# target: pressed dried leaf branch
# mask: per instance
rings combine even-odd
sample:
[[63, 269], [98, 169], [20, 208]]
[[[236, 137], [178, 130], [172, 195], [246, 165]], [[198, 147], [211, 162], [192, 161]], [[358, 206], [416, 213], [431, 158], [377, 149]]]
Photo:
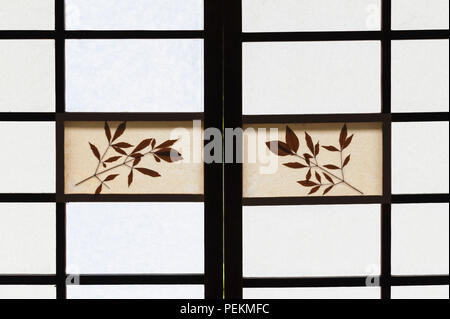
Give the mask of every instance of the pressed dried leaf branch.
[[[290, 162], [282, 165], [292, 169], [308, 169], [304, 180], [298, 181], [300, 185], [310, 188], [308, 195], [311, 195], [317, 192], [322, 188], [324, 188], [322, 195], [325, 195], [337, 186], [343, 184], [362, 195], [364, 193], [346, 181], [344, 173], [344, 168], [350, 163], [351, 155], [349, 154], [344, 158], [344, 151], [352, 142], [354, 135], [348, 136], [347, 126], [345, 124], [341, 130], [339, 138], [339, 147], [331, 145], [321, 146], [319, 140], [315, 145], [311, 136], [305, 131], [305, 141], [308, 150], [303, 153], [299, 152], [300, 144], [298, 137], [290, 127], [286, 125], [286, 142], [278, 141], [270, 141], [266, 143], [271, 152], [281, 157], [290, 156], [296, 157], [304, 161], [302, 162]], [[323, 165], [319, 164], [318, 157], [321, 147], [330, 152], [340, 152], [340, 165], [329, 164]], [[335, 170], [340, 172], [340, 176], [336, 173], [331, 173]]]
[[[130, 187], [134, 179], [134, 172], [136, 171], [144, 175], [155, 178], [161, 176], [158, 172], [144, 167], [137, 167], [143, 158], [151, 154], [158, 164], [162, 160], [169, 163], [172, 163], [183, 159], [181, 154], [176, 150], [171, 148], [178, 140], [168, 140], [156, 146], [156, 139], [150, 138], [142, 140], [136, 147], [126, 142], [116, 142], [122, 136], [126, 129], [126, 122], [121, 123], [115, 131], [114, 135], [111, 134], [111, 130], [109, 124], [105, 121], [104, 129], [106, 137], [108, 141], [108, 145], [102, 155], [96, 146], [90, 142], [88, 143], [93, 154], [98, 160], [97, 166], [93, 174], [79, 182], [74, 186], [78, 186], [94, 178], [101, 182], [94, 193], [99, 195], [104, 187], [111, 189], [106, 182], [116, 179], [121, 174], [115, 174], [107, 175], [103, 180], [100, 176], [124, 166], [130, 168], [130, 172], [128, 176], [128, 187]], [[111, 156], [106, 159], [106, 156], [111, 149], [116, 152], [115, 156]], [[108, 165], [116, 162], [121, 162], [109, 168]], [[127, 149], [134, 148], [133, 150], [127, 152]], [[99, 170], [102, 165], [104, 170]]]

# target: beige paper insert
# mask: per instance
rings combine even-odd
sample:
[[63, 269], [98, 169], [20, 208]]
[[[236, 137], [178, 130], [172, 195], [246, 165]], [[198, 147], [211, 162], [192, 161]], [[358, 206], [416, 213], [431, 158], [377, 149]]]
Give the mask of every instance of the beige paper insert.
[[[94, 194], [99, 188], [100, 184], [99, 177], [104, 183], [101, 189], [101, 194], [203, 194], [203, 130], [201, 126], [196, 128], [193, 127], [193, 122], [127, 122], [125, 132], [111, 144], [126, 143], [134, 146], [130, 147], [126, 146], [120, 150], [130, 154], [143, 140], [146, 147], [137, 153], [144, 155], [133, 171], [133, 176], [131, 184], [129, 178], [133, 159], [128, 159], [126, 165], [121, 165], [125, 160], [126, 156], [110, 147], [107, 153], [103, 155], [109, 144], [104, 122], [65, 122], [65, 194]], [[121, 122], [108, 122], [112, 139]], [[156, 149], [161, 143], [178, 138], [178, 141], [167, 147]], [[166, 149], [173, 149], [181, 154], [178, 158], [176, 151], [172, 152], [173, 158], [167, 158]], [[112, 162], [100, 164], [95, 149], [97, 149], [102, 162], [112, 158]], [[98, 177], [93, 177], [78, 185], [82, 181], [94, 175], [99, 164]], [[110, 175], [119, 175], [107, 180]], [[120, 156], [117, 160], [113, 158]], [[154, 143], [151, 139], [156, 139]]]
[[[347, 123], [344, 129], [344, 123], [317, 123], [313, 124], [272, 124], [250, 125], [245, 126], [243, 175], [243, 197], [276, 197], [299, 196], [355, 196], [382, 195], [382, 123]], [[255, 152], [255, 142], [258, 152], [264, 152], [265, 160], [257, 156], [256, 163], [251, 161], [251, 154]], [[270, 151], [266, 143], [272, 140], [280, 140], [279, 144], [275, 143], [275, 153]], [[279, 130], [277, 136], [270, 138], [269, 128], [275, 128]], [[312, 168], [309, 176], [310, 168], [305, 158], [305, 153], [313, 157], [309, 159]], [[274, 171], [270, 172], [268, 160], [279, 162], [273, 164]], [[250, 138], [249, 128], [255, 130], [256, 137]], [[292, 155], [293, 151], [289, 147], [296, 149], [298, 140], [298, 146], [297, 155]], [[314, 160], [317, 142], [319, 145], [319, 152]], [[345, 163], [343, 179], [341, 168]], [[286, 135], [287, 126], [292, 130]], [[257, 129], [264, 129], [266, 136]], [[343, 146], [341, 165], [341, 142]], [[262, 171], [265, 166], [266, 172]], [[319, 167], [316, 166], [316, 159]], [[311, 141], [305, 133], [309, 135]]]

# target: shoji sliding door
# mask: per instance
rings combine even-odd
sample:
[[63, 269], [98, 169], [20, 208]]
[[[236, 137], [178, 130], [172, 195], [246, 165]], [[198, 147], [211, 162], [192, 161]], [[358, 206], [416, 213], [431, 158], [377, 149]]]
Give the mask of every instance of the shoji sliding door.
[[204, 126], [222, 128], [222, 118], [220, 16], [218, 1], [106, 1], [64, 0], [17, 1], [1, 0], [0, 5], [0, 137], [3, 145], [0, 190], [0, 296], [7, 298], [142, 298], [147, 299], [220, 298], [222, 294], [222, 172], [220, 163], [203, 164], [203, 130]]

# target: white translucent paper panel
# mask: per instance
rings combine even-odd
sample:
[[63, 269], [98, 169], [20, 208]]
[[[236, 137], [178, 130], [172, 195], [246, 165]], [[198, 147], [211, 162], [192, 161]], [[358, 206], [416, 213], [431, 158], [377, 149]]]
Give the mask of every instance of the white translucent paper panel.
[[56, 257], [55, 204], [41, 203], [0, 203], [0, 274], [55, 274]]
[[204, 299], [204, 286], [200, 285], [118, 285], [109, 285], [105, 286], [67, 286], [67, 295], [68, 299]]
[[55, 126], [54, 122], [0, 122], [0, 145], [2, 145], [2, 152], [3, 156], [0, 156], [0, 193], [55, 193]]
[[392, 28], [395, 30], [405, 30], [410, 29], [414, 30], [419, 29], [449, 29], [449, 0], [392, 0]]
[[379, 274], [380, 256], [380, 205], [341, 205], [325, 206], [244, 207], [243, 221], [244, 277], [278, 277], [301, 276], [344, 276], [375, 275]]
[[392, 189], [394, 194], [411, 193], [449, 193], [449, 126], [448, 122], [420, 122], [412, 123], [393, 123], [392, 130]]
[[334, 287], [332, 288], [247, 288], [243, 290], [244, 299], [380, 299], [380, 287]]
[[132, 0], [66, 0], [66, 28], [70, 30], [184, 30], [196, 30], [203, 29], [203, 0]]
[[392, 108], [393, 112], [449, 112], [449, 40], [412, 40], [410, 41], [393, 41], [392, 46]]
[[0, 30], [47, 30], [54, 29], [54, 0], [0, 0]]
[[445, 204], [418, 204], [396, 205], [392, 205], [392, 274], [397, 275], [445, 275], [449, 273], [449, 203]]
[[89, 112], [203, 112], [203, 40], [192, 39], [188, 40], [181, 39], [173, 40], [142, 40], [72, 40], [66, 41], [66, 99], [68, 111]]
[[55, 286], [35, 285], [0, 285], [0, 299], [56, 299], [56, 290]]
[[84, 203], [82, 204], [68, 204], [67, 211], [67, 272], [72, 274], [127, 273], [203, 273], [204, 269], [203, 216], [203, 203]]
[[391, 298], [394, 299], [449, 299], [449, 285], [445, 286], [395, 286], [391, 288]]
[[381, 0], [263, 0], [242, 0], [243, 8], [243, 32], [311, 31], [341, 31], [364, 30], [379, 30], [381, 25]]
[[380, 112], [380, 43], [371, 41], [360, 42], [296, 42], [266, 43], [244, 43], [243, 50], [243, 114], [292, 114], [315, 113], [355, 113]]
[[0, 112], [54, 112], [55, 108], [55, 73], [54, 40], [0, 40], [0, 68], [1, 72], [0, 81]]

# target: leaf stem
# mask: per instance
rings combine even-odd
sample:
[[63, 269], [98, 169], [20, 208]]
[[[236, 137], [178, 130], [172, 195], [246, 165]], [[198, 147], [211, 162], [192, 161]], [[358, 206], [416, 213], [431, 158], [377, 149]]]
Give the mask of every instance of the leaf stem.
[[[342, 183], [346, 185], [352, 189], [356, 191], [362, 195], [364, 195], [364, 193], [352, 185], [348, 183], [343, 179], [345, 178], [341, 178], [334, 174], [330, 172], [325, 168], [321, 166], [316, 163], [312, 163], [316, 168], [320, 169], [330, 175], [337, 179]], [[291, 154], [302, 159], [306, 162], [306, 159], [303, 157], [295, 153]]]
[[[99, 172], [97, 172], [93, 175], [88, 177], [74, 185], [77, 186], [78, 186], [91, 179], [97, 177], [98, 179], [98, 175], [101, 175], [105, 173], [125, 165], [129, 163], [134, 161], [134, 158], [133, 158], [122, 163], [104, 170]], [[149, 152], [144, 154], [142, 157], [144, 157], [149, 154], [151, 154], [154, 152], [152, 151]]]

